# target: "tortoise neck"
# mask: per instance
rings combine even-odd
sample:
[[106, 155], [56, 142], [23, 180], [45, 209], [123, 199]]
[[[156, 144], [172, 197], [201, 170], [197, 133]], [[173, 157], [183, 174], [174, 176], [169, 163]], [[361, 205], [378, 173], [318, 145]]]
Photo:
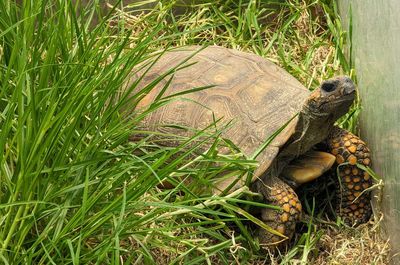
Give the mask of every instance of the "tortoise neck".
[[293, 159], [303, 154], [312, 148], [312, 147], [326, 139], [332, 127], [334, 122], [333, 118], [330, 114], [322, 113], [317, 113], [309, 111], [310, 110], [306, 108], [302, 108], [304, 109], [299, 113], [296, 125], [295, 130], [290, 139], [282, 149], [281, 153], [286, 156], [293, 156]]

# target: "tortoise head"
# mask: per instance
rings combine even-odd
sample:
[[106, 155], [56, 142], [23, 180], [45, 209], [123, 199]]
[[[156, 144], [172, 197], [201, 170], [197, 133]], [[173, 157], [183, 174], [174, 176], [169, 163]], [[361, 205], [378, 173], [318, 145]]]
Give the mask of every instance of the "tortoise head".
[[354, 84], [350, 78], [346, 76], [342, 76], [324, 81], [319, 88], [313, 91], [307, 101], [306, 107], [308, 113], [314, 116], [322, 118], [323, 117], [329, 117], [329, 120], [335, 121], [347, 112], [352, 104], [355, 98], [356, 89]]

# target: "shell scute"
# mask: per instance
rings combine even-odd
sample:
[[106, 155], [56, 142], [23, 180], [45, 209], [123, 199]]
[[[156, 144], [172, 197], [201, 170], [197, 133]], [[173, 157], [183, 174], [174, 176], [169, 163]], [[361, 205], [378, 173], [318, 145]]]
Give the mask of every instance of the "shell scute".
[[[229, 139], [243, 150], [246, 155], [252, 155], [266, 139], [272, 135], [297, 113], [299, 112], [309, 95], [309, 91], [294, 78], [281, 68], [260, 56], [215, 46], [211, 46], [200, 51], [187, 61], [188, 64], [194, 63], [175, 72], [170, 87], [165, 91], [165, 96], [171, 95], [197, 87], [212, 86], [214, 87], [192, 93], [186, 94], [150, 114], [143, 123], [144, 129], [155, 130], [160, 130], [159, 125], [175, 124], [202, 129], [220, 119], [222, 125], [232, 122], [231, 126], [223, 132], [222, 136]], [[148, 72], [138, 87], [140, 90], [156, 78], [185, 60], [200, 48], [196, 47], [186, 47], [181, 50], [168, 52], [163, 55]], [[290, 136], [294, 129], [293, 125], [281, 133], [265, 150], [258, 158], [260, 164], [260, 168], [255, 175], [259, 175], [267, 168], [279, 149]], [[170, 77], [166, 77], [139, 104], [138, 108], [146, 106], [154, 99]], [[173, 128], [164, 129], [170, 133], [185, 136], [189, 132]]]

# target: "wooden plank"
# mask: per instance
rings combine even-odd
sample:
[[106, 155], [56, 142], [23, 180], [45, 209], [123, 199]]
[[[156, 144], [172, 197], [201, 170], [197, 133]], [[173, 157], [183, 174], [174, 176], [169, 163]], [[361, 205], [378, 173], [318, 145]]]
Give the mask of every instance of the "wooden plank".
[[[352, 18], [352, 55], [356, 71], [363, 109], [360, 121], [361, 137], [366, 140], [371, 148], [373, 161], [373, 169], [384, 178], [384, 186], [381, 206], [384, 214], [384, 223], [383, 227], [386, 235], [390, 239], [394, 254], [400, 252], [400, 54], [400, 0], [365, 0], [361, 1], [339, 0], [341, 14], [344, 19], [345, 25], [350, 25], [350, 14]], [[400, 257], [396, 257], [392, 264], [400, 264]]]

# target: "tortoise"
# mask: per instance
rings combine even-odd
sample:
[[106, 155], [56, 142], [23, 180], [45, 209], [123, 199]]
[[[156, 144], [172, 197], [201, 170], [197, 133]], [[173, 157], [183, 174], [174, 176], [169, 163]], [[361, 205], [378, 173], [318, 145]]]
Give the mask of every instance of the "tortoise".
[[[159, 131], [181, 136], [189, 136], [192, 131], [183, 128], [203, 129], [217, 119], [234, 122], [228, 129], [223, 131], [222, 136], [237, 145], [246, 156], [250, 156], [268, 139], [272, 139], [265, 149], [257, 156], [258, 166], [251, 179], [250, 189], [262, 195], [264, 202], [281, 207], [280, 211], [267, 208], [261, 209], [260, 219], [276, 231], [272, 233], [260, 228], [256, 232], [261, 244], [271, 245], [290, 239], [295, 231], [295, 225], [301, 218], [302, 206], [295, 190], [299, 185], [317, 178], [332, 167], [337, 167], [338, 175], [336, 213], [349, 224], [358, 224], [368, 221], [371, 214], [370, 196], [369, 189], [373, 183], [369, 174], [356, 165], [371, 166], [370, 152], [364, 141], [350, 132], [335, 126], [335, 122], [348, 111], [354, 100], [357, 91], [350, 77], [342, 76], [323, 81], [318, 88], [311, 92], [287, 72], [273, 63], [257, 55], [217, 46], [200, 47], [196, 46], [189, 46], [166, 52], [156, 60], [143, 76], [144, 70], [139, 70], [130, 82], [137, 82], [137, 89], [142, 89], [157, 79], [162, 79], [152, 90], [143, 97], [136, 107], [140, 111], [150, 105], [161, 91], [167, 96], [182, 92], [195, 87], [211, 87], [186, 94], [172, 103], [164, 105], [148, 115], [140, 126], [147, 131]], [[246, 184], [245, 180], [232, 177], [216, 184], [213, 193], [236, 190]], [[175, 72], [170, 80], [163, 74], [183, 63], [187, 66]]]

